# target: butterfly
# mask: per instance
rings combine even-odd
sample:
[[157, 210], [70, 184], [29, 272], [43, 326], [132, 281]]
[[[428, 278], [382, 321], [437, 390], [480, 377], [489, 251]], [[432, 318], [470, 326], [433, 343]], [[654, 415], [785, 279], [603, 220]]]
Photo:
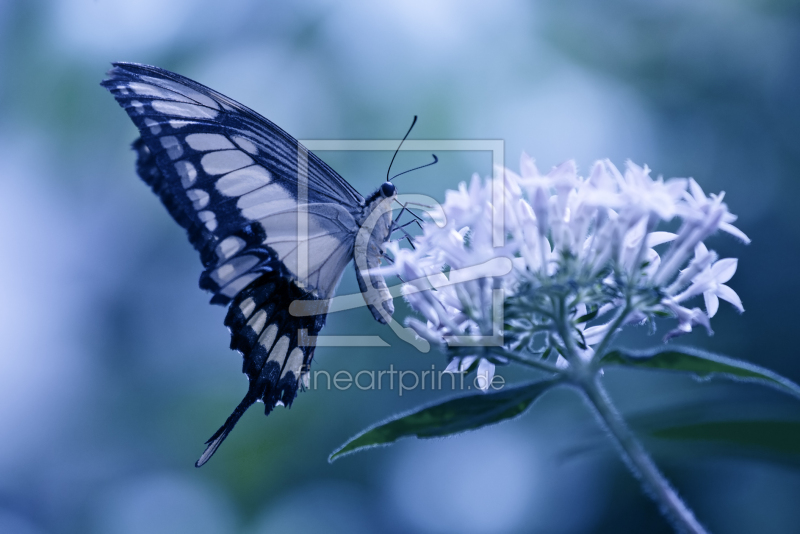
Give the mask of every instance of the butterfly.
[[[133, 147], [137, 155], [136, 172], [153, 189], [174, 219], [186, 229], [190, 242], [199, 252], [205, 271], [200, 275], [200, 287], [213, 293], [211, 303], [230, 306], [224, 322], [231, 332], [230, 348], [243, 354], [243, 371], [250, 381], [247, 393], [226, 421], [206, 443], [207, 448], [195, 465], [199, 467], [209, 460], [246, 410], [258, 400], [264, 403], [267, 416], [276, 406], [290, 406], [302, 384], [307, 385], [316, 337], [325, 324], [328, 304], [348, 262], [355, 259], [357, 280], [368, 307], [377, 321], [388, 323], [395, 309], [383, 275], [375, 271], [381, 264], [385, 246], [396, 227], [390, 208], [398, 193], [388, 178], [366, 199], [329, 166], [275, 124], [250, 109], [201, 84], [161, 68], [133, 63], [115, 63], [101, 85], [110, 91], [141, 132]], [[293, 315], [289, 308], [298, 304], [313, 312]]]

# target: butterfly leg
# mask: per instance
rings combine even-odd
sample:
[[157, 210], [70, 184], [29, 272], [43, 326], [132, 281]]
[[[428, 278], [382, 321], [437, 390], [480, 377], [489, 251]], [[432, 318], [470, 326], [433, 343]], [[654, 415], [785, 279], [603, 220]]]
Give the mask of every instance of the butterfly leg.
[[[397, 229], [397, 224], [403, 213], [407, 212], [413, 217], [417, 220], [417, 224], [421, 226], [419, 222], [423, 220], [408, 208], [408, 203], [402, 204], [398, 202], [402, 207], [396, 218], [392, 222], [389, 230], [390, 234]], [[408, 223], [405, 225], [403, 226], [408, 226]]]
[[413, 243], [413, 239], [411, 235], [405, 230], [404, 226], [396, 228], [396, 230], [401, 230], [404, 235], [401, 239], [407, 239], [412, 249], [416, 250], [416, 248]]
[[411, 225], [416, 223], [420, 228], [421, 229], [422, 228], [418, 221], [416, 220], [412, 220], [400, 226], [395, 227], [393, 231], [399, 230], [407, 227]]

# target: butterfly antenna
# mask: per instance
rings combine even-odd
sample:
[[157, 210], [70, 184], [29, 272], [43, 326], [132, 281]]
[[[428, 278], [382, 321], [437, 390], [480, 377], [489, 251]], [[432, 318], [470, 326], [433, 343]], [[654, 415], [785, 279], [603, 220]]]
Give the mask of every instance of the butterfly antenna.
[[413, 168], [406, 171], [404, 171], [396, 175], [389, 179], [389, 181], [391, 181], [401, 175], [433, 165], [437, 163], [438, 163], [438, 159], [436, 155], [432, 154], [434, 161], [430, 163]]
[[401, 141], [393, 156], [388, 169], [387, 170], [387, 181], [392, 181], [389, 177], [391, 168], [394, 161], [403, 143], [406, 139], [412, 130], [417, 121], [418, 117], [415, 115], [413, 119], [412, 123], [407, 132]]

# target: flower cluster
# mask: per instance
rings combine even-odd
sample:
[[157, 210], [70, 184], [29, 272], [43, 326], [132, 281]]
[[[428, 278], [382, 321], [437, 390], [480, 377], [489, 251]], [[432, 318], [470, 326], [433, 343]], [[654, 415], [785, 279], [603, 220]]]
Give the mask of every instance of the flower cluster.
[[[423, 225], [423, 233], [414, 239], [414, 250], [390, 245], [395, 261], [390, 269], [405, 280], [404, 295], [411, 306], [425, 317], [425, 323], [412, 317], [406, 322], [417, 334], [446, 349], [451, 358], [448, 371], [477, 370], [487, 388], [497, 363], [506, 363], [509, 355], [523, 353], [544, 360], [553, 357], [560, 368], [576, 364], [575, 355], [587, 363], [606, 348], [613, 334], [625, 323], [651, 323], [656, 316], [676, 317], [678, 325], [665, 336], [669, 338], [701, 325], [711, 333], [709, 320], [717, 311], [720, 297], [743, 312], [740, 298], [726, 284], [737, 268], [737, 259], [721, 259], [704, 245], [704, 240], [720, 229], [747, 243], [747, 236], [731, 224], [735, 219], [722, 201], [724, 194], [707, 196], [693, 179], [652, 179], [649, 169], [628, 162], [623, 174], [609, 160], [597, 161], [586, 178], [578, 176], [575, 162], [568, 161], [542, 176], [531, 158], [523, 153], [520, 174], [498, 168], [500, 179], [481, 180], [477, 175], [454, 191], [448, 191], [441, 212]], [[705, 312], [686, 303], [699, 294], [705, 297]], [[671, 221], [675, 232], [657, 231], [658, 224]]]

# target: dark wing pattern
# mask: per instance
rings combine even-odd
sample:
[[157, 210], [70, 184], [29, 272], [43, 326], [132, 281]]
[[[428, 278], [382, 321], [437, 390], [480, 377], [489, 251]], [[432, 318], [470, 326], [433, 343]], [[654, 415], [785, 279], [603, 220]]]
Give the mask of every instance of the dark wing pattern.
[[[276, 125], [251, 110], [194, 81], [156, 67], [117, 62], [103, 83], [129, 115], [142, 135], [132, 145], [137, 154], [137, 172], [157, 194], [175, 220], [185, 228], [205, 267], [199, 286], [214, 293], [211, 303], [231, 305], [225, 322], [232, 334], [231, 348], [244, 354], [244, 370], [250, 381], [248, 393], [225, 424], [209, 441], [209, 446], [197, 466], [207, 461], [247, 408], [259, 399], [266, 404], [266, 414], [276, 405], [290, 405], [313, 356], [313, 339], [325, 323], [324, 299], [330, 297], [352, 255], [358, 217], [364, 206], [364, 198], [333, 170]], [[288, 305], [295, 299], [320, 301], [320, 315], [294, 318], [288, 312]]]
[[293, 300], [310, 300], [316, 298], [301, 289], [288, 278], [273, 275], [261, 277], [238, 295], [230, 306], [225, 322], [232, 334], [231, 348], [244, 353], [243, 372], [248, 376], [250, 383], [247, 394], [228, 419], [207, 442], [208, 447], [196, 464], [199, 468], [210, 458], [244, 413], [253, 403], [260, 400], [265, 404], [265, 415], [269, 414], [275, 406], [291, 406], [300, 384], [308, 385], [309, 367], [314, 348], [314, 339], [324, 325], [326, 305], [319, 301], [321, 313], [315, 316], [292, 317], [287, 309]]

